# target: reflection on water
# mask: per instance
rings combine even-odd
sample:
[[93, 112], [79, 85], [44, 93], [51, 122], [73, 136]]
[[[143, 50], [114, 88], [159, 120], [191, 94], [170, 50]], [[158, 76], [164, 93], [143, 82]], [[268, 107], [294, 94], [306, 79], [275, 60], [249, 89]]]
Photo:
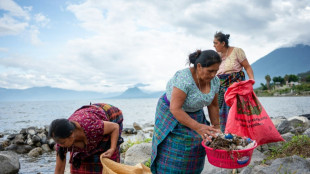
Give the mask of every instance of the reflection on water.
[[[57, 101], [35, 102], [0, 102], [0, 133], [8, 134], [13, 133], [18, 133], [22, 128], [26, 128], [31, 126], [42, 127], [45, 125], [49, 125], [51, 121], [57, 118], [67, 118], [77, 109], [83, 105], [91, 103], [103, 102], [111, 104], [118, 107], [122, 110], [124, 117], [124, 125], [130, 125], [134, 122], [141, 124], [150, 122], [154, 122], [154, 117], [157, 101], [157, 99], [107, 99], [103, 101]], [[304, 114], [310, 114], [310, 97], [259, 97], [259, 99], [267, 113], [271, 117], [282, 116], [289, 117]], [[37, 158], [31, 158], [26, 155], [21, 155], [20, 161], [21, 165], [20, 173], [26, 174], [27, 173], [53, 173], [55, 165], [55, 152], [50, 153], [45, 153], [41, 156]], [[6, 136], [0, 140], [0, 141], [6, 138]]]

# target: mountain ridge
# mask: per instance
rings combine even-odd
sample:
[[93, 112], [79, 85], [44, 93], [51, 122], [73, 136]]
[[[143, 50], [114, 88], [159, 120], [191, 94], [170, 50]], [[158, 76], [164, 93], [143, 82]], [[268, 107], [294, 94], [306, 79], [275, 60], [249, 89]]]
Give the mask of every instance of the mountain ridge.
[[305, 45], [299, 44], [292, 47], [285, 47], [279, 48], [271, 52], [265, 56], [254, 62], [251, 66], [254, 72], [254, 76], [256, 82], [254, 87], [258, 87], [262, 83], [266, 84], [265, 77], [266, 75], [270, 75], [272, 78], [277, 76], [281, 76], [283, 77], [287, 74], [292, 74], [296, 75], [300, 73], [306, 72], [310, 70], [310, 45]]

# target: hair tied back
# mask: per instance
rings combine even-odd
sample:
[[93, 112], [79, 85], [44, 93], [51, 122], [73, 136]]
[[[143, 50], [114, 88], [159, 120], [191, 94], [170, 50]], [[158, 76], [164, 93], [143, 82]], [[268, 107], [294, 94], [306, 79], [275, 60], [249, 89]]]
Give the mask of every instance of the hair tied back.
[[197, 49], [195, 58], [198, 59], [199, 55], [200, 57], [201, 51], [202, 50], [198, 50]]
[[227, 39], [228, 40], [230, 38], [230, 34], [225, 34], [225, 36]]

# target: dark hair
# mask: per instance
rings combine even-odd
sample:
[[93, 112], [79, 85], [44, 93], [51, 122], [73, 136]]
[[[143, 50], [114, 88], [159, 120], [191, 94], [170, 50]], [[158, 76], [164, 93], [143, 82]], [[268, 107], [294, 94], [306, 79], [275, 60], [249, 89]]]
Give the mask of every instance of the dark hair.
[[[67, 119], [57, 119], [53, 121], [52, 122], [50, 125], [48, 135], [49, 133], [49, 137], [51, 137], [54, 139], [63, 138], [67, 138], [71, 135], [73, 131], [76, 127], [74, 123], [71, 122]], [[59, 147], [57, 150], [57, 155], [59, 155], [60, 159], [63, 161], [65, 158], [65, 150], [63, 147]]]
[[221, 63], [221, 59], [219, 55], [216, 51], [211, 50], [207, 50], [201, 51], [202, 50], [198, 50], [195, 52], [190, 54], [189, 57], [189, 63], [194, 64], [194, 67], [197, 68], [197, 64], [200, 63], [202, 67], [208, 67], [213, 65], [217, 63]]
[[52, 122], [49, 128], [49, 137], [51, 137], [55, 139], [60, 138], [67, 138], [71, 135], [73, 130], [76, 128], [75, 124], [71, 122], [67, 119], [57, 119], [53, 121]]
[[221, 42], [225, 42], [225, 47], [227, 47], [228, 49], [229, 45], [229, 42], [230, 34], [225, 34], [221, 32], [216, 32], [214, 36], [217, 40]]

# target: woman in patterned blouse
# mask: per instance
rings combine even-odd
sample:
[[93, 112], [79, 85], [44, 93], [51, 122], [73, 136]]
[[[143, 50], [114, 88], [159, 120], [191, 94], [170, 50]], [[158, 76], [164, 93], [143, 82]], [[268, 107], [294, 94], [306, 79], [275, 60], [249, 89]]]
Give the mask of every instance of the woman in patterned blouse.
[[49, 136], [55, 140], [57, 153], [56, 154], [56, 162], [55, 173], [64, 173], [66, 162], [66, 153], [70, 150], [70, 158], [69, 163], [71, 163], [70, 168], [71, 173], [102, 173], [102, 165], [100, 161], [100, 155], [103, 154], [103, 157], [109, 158], [117, 162], [120, 162], [120, 155], [119, 146], [123, 141], [121, 136], [123, 118], [122, 113], [119, 109], [111, 105], [102, 103], [97, 103], [99, 104], [87, 105], [82, 107], [77, 110], [67, 119], [56, 119], [51, 123], [49, 131]]
[[213, 43], [216, 50], [219, 54], [221, 56], [222, 62], [217, 73], [217, 75], [220, 80], [221, 85], [220, 87], [218, 100], [220, 112], [220, 122], [221, 132], [225, 132], [227, 117], [229, 112], [229, 108], [225, 102], [224, 95], [228, 87], [232, 85], [235, 82], [245, 81], [245, 73], [241, 70], [245, 69], [249, 78], [250, 79], [254, 80], [254, 76], [253, 71], [248, 61], [244, 52], [241, 48], [229, 46], [229, 40], [230, 34], [225, 34], [221, 32], [216, 32]]
[[[219, 54], [212, 50], [199, 51], [199, 50], [189, 55], [189, 62], [194, 65], [182, 70], [177, 71], [167, 84], [166, 93], [159, 99], [156, 110], [154, 130], [152, 144], [151, 169], [153, 173], [201, 173], [203, 169], [205, 161], [205, 151], [201, 143], [204, 140], [210, 140], [211, 136], [216, 136], [216, 133], [219, 132], [219, 110], [217, 102], [217, 97], [220, 84], [219, 80], [216, 76], [221, 60]], [[212, 126], [206, 119], [203, 109], [206, 105], [208, 109], [208, 113]]]

